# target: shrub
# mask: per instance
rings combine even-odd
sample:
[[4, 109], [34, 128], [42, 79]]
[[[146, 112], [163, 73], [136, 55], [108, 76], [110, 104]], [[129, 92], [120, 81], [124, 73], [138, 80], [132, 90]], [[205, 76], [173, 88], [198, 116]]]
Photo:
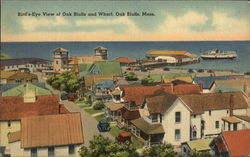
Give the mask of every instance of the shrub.
[[243, 74], [247, 75], [250, 75], [250, 72], [246, 72]]
[[98, 110], [100, 110], [104, 108], [104, 106], [103, 102], [97, 101], [93, 103], [93, 109]]
[[188, 71], [189, 73], [193, 73], [195, 71], [193, 69], [189, 69]]
[[204, 72], [204, 69], [201, 69], [197, 70], [197, 72], [202, 73]]

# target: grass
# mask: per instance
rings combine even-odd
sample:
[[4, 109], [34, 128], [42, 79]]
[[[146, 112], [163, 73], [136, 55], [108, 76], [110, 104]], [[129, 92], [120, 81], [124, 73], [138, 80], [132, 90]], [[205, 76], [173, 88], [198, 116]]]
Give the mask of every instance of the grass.
[[90, 114], [90, 115], [98, 113], [103, 112], [103, 110], [95, 110], [92, 108], [89, 109], [90, 108], [84, 109], [84, 110]]
[[107, 120], [108, 119], [104, 117], [104, 115], [100, 115], [93, 117], [99, 122], [101, 120], [109, 121]]
[[[111, 135], [115, 137], [119, 135], [118, 134], [123, 132], [127, 132], [127, 131], [120, 129], [116, 126], [111, 126], [111, 130], [109, 132]], [[133, 136], [131, 137], [132, 145], [134, 148], [138, 149], [143, 147], [143, 143], [138, 140], [135, 136]]]

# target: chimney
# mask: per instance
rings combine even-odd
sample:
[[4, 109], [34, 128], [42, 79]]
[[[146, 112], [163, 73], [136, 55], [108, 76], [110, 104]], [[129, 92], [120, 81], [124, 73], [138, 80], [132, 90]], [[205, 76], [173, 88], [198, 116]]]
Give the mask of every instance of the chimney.
[[200, 81], [199, 85], [200, 89], [200, 93], [201, 92], [203, 91], [203, 87], [204, 81]]
[[243, 90], [246, 95], [248, 95], [249, 91], [247, 82], [245, 82], [243, 86]]
[[175, 93], [174, 92], [174, 84], [172, 83], [170, 83], [171, 90], [171, 94]]
[[234, 101], [234, 95], [232, 94], [231, 93], [229, 102], [230, 108], [230, 116], [234, 116], [233, 115]]
[[59, 104], [59, 108], [58, 113], [61, 114], [61, 104]]
[[36, 102], [36, 91], [29, 88], [29, 84], [26, 84], [24, 87], [24, 93], [23, 98], [24, 96], [24, 102], [27, 103]]

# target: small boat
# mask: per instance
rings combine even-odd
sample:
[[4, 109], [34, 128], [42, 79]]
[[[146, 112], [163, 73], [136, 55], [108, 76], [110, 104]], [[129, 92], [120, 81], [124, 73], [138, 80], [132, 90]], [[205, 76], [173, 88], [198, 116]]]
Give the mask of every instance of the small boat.
[[233, 59], [237, 57], [237, 55], [236, 51], [222, 51], [217, 49], [215, 50], [210, 50], [206, 52], [202, 53], [201, 58], [204, 59]]

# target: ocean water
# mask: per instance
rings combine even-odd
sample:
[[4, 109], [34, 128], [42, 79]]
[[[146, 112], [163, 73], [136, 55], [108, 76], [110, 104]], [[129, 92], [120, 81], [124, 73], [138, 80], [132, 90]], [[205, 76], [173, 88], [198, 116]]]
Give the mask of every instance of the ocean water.
[[1, 52], [8, 55], [13, 58], [35, 57], [52, 60], [52, 50], [58, 47], [62, 47], [69, 50], [71, 56], [81, 56], [85, 55], [88, 56], [93, 55], [93, 48], [98, 46], [102, 46], [108, 48], [108, 59], [114, 59], [118, 57], [127, 57], [137, 59], [145, 57], [145, 53], [151, 50], [183, 50], [188, 51], [195, 54], [199, 56], [203, 52], [212, 49], [228, 50], [232, 50], [237, 51], [238, 57], [233, 60], [201, 60], [201, 62], [196, 64], [186, 65], [180, 66], [180, 68], [193, 68], [198, 69], [202, 68], [206, 69], [227, 70], [231, 70], [239, 72], [250, 72], [250, 41], [197, 41], [193, 42], [1, 42]]

